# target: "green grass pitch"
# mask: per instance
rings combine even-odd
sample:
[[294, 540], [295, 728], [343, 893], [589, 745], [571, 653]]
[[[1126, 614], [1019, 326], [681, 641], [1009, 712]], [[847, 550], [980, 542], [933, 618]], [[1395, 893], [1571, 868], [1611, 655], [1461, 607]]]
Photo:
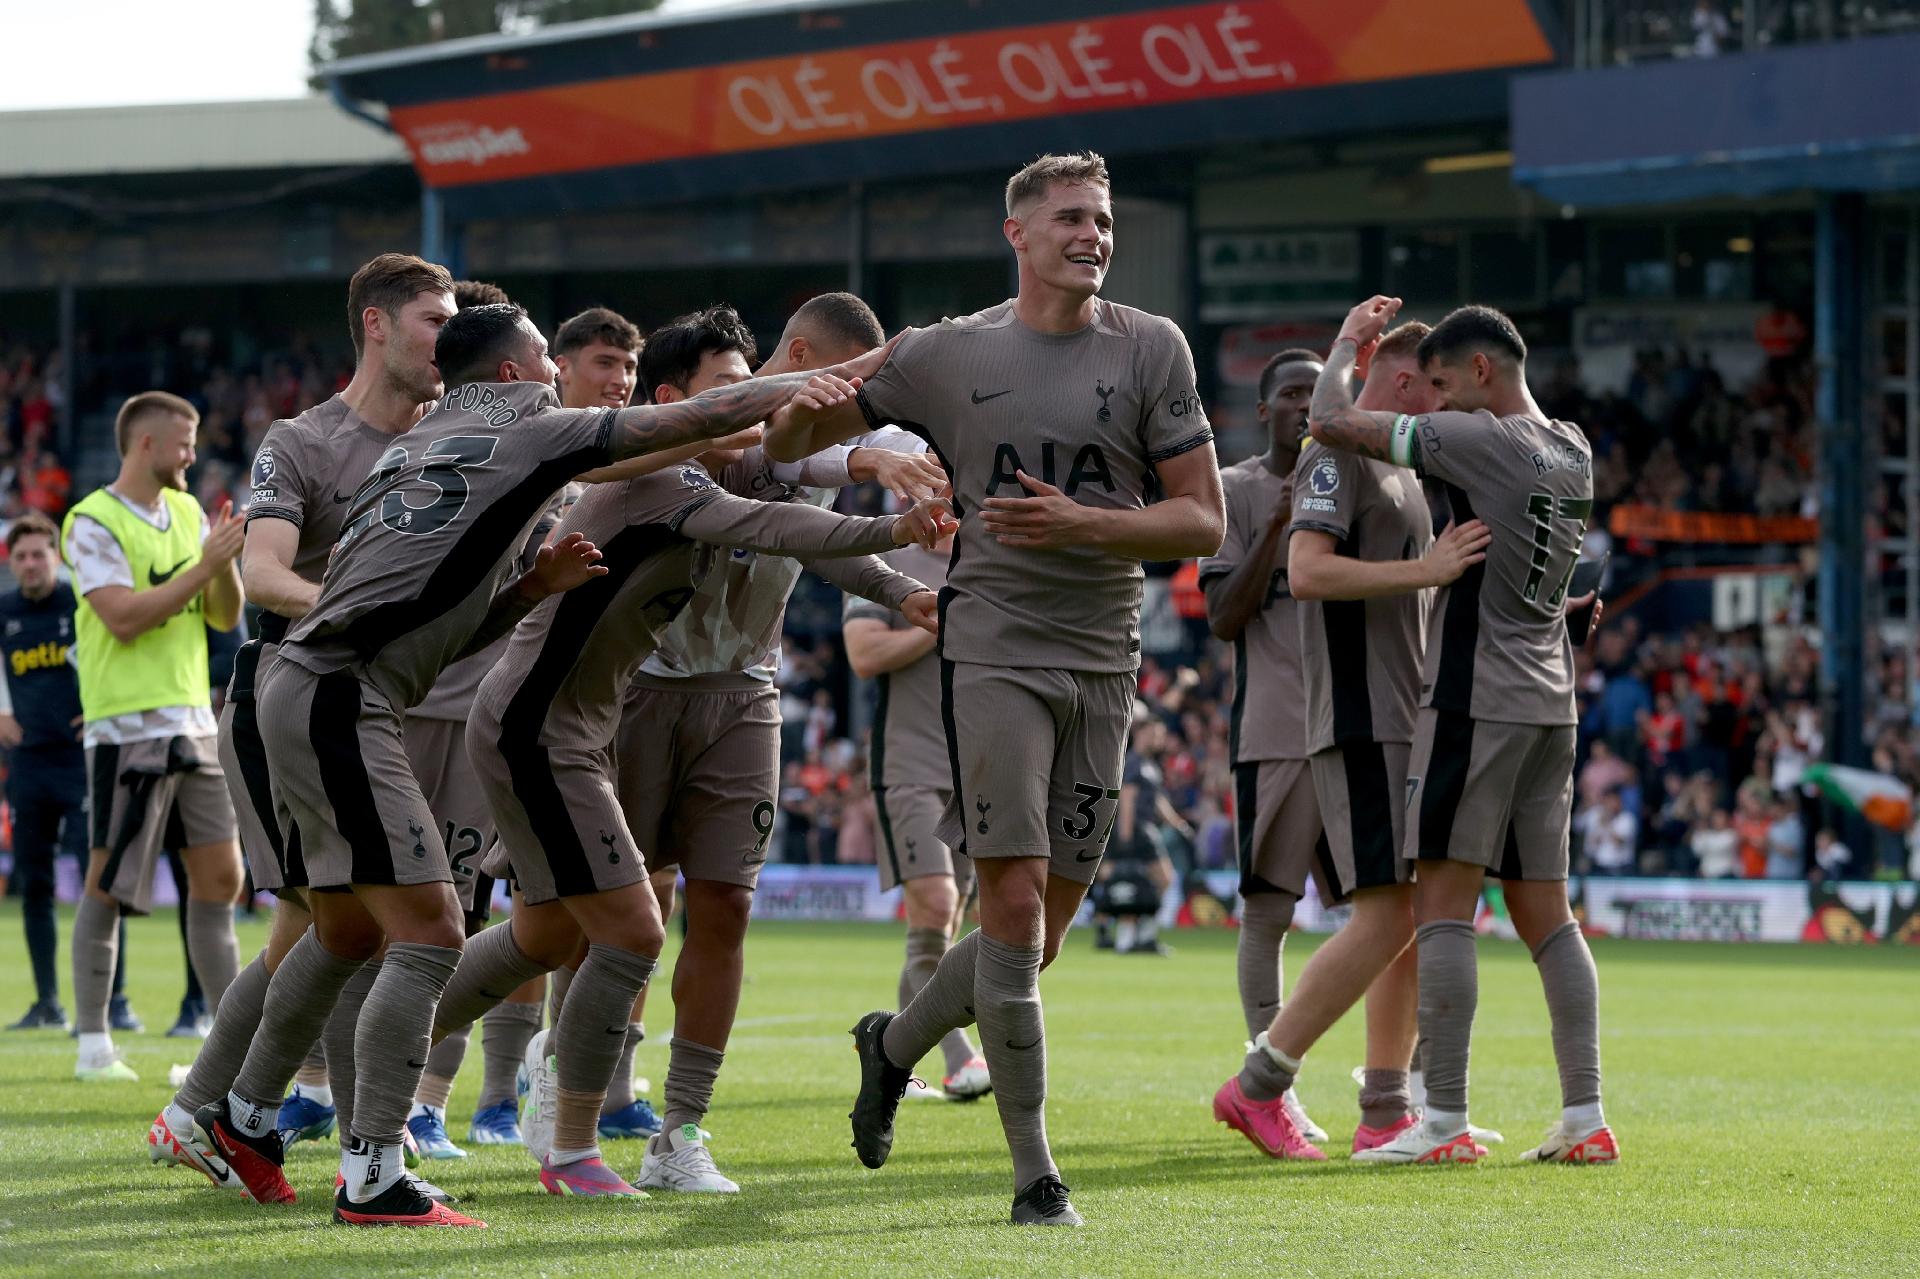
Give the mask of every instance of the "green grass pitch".
[[[883, 926], [761, 925], [750, 936], [748, 985], [709, 1124], [719, 1165], [745, 1187], [736, 1199], [673, 1197], [610, 1204], [545, 1196], [521, 1150], [491, 1148], [425, 1170], [492, 1226], [482, 1231], [352, 1231], [328, 1223], [332, 1146], [301, 1145], [288, 1161], [299, 1203], [264, 1209], [218, 1193], [190, 1173], [148, 1166], [143, 1133], [188, 1045], [162, 1038], [181, 989], [174, 920], [168, 915], [132, 923], [132, 997], [153, 1030], [123, 1041], [140, 1084], [82, 1086], [71, 1080], [72, 1043], [48, 1031], [0, 1036], [0, 1274], [43, 1276], [625, 1275], [646, 1273], [878, 1275], [1778, 1275], [1911, 1273], [1920, 1245], [1915, 1115], [1920, 1114], [1920, 954], [1911, 950], [1599, 942], [1608, 1113], [1625, 1156], [1615, 1169], [1530, 1168], [1515, 1161], [1556, 1113], [1557, 1091], [1537, 981], [1519, 945], [1484, 941], [1474, 1080], [1474, 1118], [1508, 1137], [1479, 1167], [1426, 1170], [1275, 1164], [1210, 1119], [1209, 1095], [1241, 1057], [1230, 934], [1179, 935], [1171, 959], [1096, 954], [1080, 933], [1046, 977], [1054, 1151], [1089, 1226], [1079, 1231], [1015, 1230], [1005, 1222], [1012, 1188], [993, 1104], [907, 1103], [891, 1163], [876, 1173], [855, 1164], [845, 1118], [856, 1073], [846, 1028], [895, 990], [902, 934]], [[1357, 1117], [1348, 1070], [1359, 1061], [1360, 1025], [1349, 1017], [1309, 1059], [1300, 1093], [1342, 1151]], [[0, 985], [9, 1018], [28, 1002], [17, 907], [0, 911]], [[455, 1095], [449, 1126], [463, 1138], [480, 1066], [476, 1041]], [[639, 1059], [658, 1101], [666, 1051], [649, 1041]], [[639, 1142], [611, 1142], [606, 1153], [619, 1171], [637, 1176]], [[671, 1025], [665, 965], [648, 1020], [658, 1034]], [[1288, 959], [1296, 973], [1313, 941], [1296, 935]], [[249, 956], [265, 932], [252, 924], [242, 938]]]

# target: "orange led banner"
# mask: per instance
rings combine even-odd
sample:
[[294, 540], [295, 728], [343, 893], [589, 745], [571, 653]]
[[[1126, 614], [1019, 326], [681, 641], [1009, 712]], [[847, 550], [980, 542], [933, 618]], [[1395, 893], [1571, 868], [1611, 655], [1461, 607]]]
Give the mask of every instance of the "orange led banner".
[[1819, 520], [1795, 516], [1758, 516], [1703, 512], [1689, 512], [1634, 505], [1614, 507], [1609, 523], [1610, 532], [1617, 537], [1672, 542], [1762, 544], [1810, 543], [1818, 539]]
[[1075, 21], [1047, 23], [608, 78], [534, 89], [392, 107], [391, 117], [428, 185], [443, 187], [883, 137], [1068, 114], [1156, 106], [1549, 62], [1553, 51], [1524, 0], [1242, 0], [1159, 8]]

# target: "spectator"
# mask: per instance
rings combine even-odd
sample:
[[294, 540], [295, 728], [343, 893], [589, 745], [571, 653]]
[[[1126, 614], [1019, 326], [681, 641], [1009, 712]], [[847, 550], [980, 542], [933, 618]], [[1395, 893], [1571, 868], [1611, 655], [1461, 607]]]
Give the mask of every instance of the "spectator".
[[1689, 840], [1697, 874], [1702, 878], [1711, 879], [1737, 878], [1740, 873], [1739, 836], [1734, 832], [1726, 809], [1715, 808], [1705, 826], [1696, 828]]
[[1770, 879], [1800, 879], [1806, 876], [1805, 851], [1805, 832], [1797, 807], [1789, 797], [1781, 796], [1772, 804], [1772, 818], [1766, 838], [1765, 876]]
[[1589, 810], [1599, 807], [1604, 797], [1635, 781], [1633, 770], [1616, 755], [1605, 740], [1592, 742], [1588, 760], [1580, 771], [1579, 789], [1582, 806]]
[[1723, 45], [1731, 36], [1731, 29], [1728, 19], [1720, 12], [1712, 0], [1696, 0], [1691, 19], [1691, 26], [1694, 34], [1692, 50], [1695, 57], [1710, 58], [1719, 56]]
[[1615, 789], [1605, 792], [1598, 805], [1588, 809], [1582, 816], [1583, 839], [1590, 872], [1597, 875], [1620, 875], [1632, 873], [1635, 868], [1639, 823], [1637, 816], [1623, 805], [1621, 790]]
[[1852, 873], [1853, 855], [1846, 845], [1841, 842], [1833, 829], [1823, 828], [1816, 833], [1814, 858], [1819, 871], [1825, 879], [1836, 880], [1848, 878]]

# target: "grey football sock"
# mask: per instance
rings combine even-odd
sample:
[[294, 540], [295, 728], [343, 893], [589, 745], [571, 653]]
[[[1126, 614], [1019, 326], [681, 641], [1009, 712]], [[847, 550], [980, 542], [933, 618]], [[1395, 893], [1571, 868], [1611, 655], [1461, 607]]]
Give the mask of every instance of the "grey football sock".
[[1597, 973], [1589, 948], [1577, 922], [1569, 921], [1549, 935], [1533, 952], [1549, 1012], [1554, 1052], [1560, 1076], [1564, 1107], [1595, 1104], [1601, 1100]]
[[1364, 1072], [1359, 1097], [1362, 1125], [1375, 1128], [1383, 1128], [1399, 1121], [1411, 1111], [1408, 1071], [1367, 1068]]
[[1042, 948], [1008, 946], [978, 931], [974, 990], [980, 1033], [993, 1081], [994, 1093], [1013, 1162], [1015, 1191], [1022, 1189], [1044, 1174], [1057, 1173], [1047, 1143], [1044, 1112], [1047, 1085], [1043, 1011], [1038, 986]]
[[1238, 1076], [1242, 1092], [1252, 1101], [1269, 1102], [1278, 1098], [1293, 1086], [1299, 1067], [1299, 1060], [1291, 1059], [1291, 1065], [1276, 1058], [1275, 1052], [1260, 1045], [1259, 1038], [1267, 1032], [1263, 1029], [1256, 1037], [1255, 1046], [1246, 1053], [1241, 1071]]
[[[939, 928], [910, 928], [906, 935], [906, 957], [900, 981], [899, 1006], [904, 1009], [933, 976], [949, 944], [946, 933]], [[947, 1076], [952, 1076], [977, 1054], [964, 1030], [956, 1027], [945, 1034], [940, 1041]]]
[[577, 1093], [604, 1093], [632, 1036], [630, 1020], [633, 1005], [654, 970], [656, 959], [608, 945], [593, 944], [572, 985], [561, 1020], [550, 1037], [557, 1060], [557, 1087]]
[[209, 1032], [174, 1099], [177, 1105], [190, 1114], [223, 1096], [232, 1086], [259, 1024], [270, 979], [263, 950], [230, 983]]
[[325, 950], [311, 926], [276, 968], [265, 995], [259, 1027], [230, 1091], [255, 1108], [279, 1107], [294, 1073], [324, 1027], [343, 986], [362, 965], [362, 960], [341, 958]]
[[644, 1039], [643, 1023], [634, 1022], [629, 1024], [623, 1048], [611, 1076], [602, 1108], [602, 1113], [608, 1115], [614, 1114], [635, 1102], [633, 1075], [637, 1047]]
[[528, 1043], [541, 1027], [543, 1008], [540, 1004], [501, 1003], [488, 1012], [482, 1020], [483, 1078], [477, 1108], [482, 1109], [517, 1097], [517, 1074], [524, 1060]]
[[1237, 945], [1238, 988], [1249, 1040], [1269, 1029], [1281, 1006], [1283, 987], [1283, 950], [1298, 899], [1290, 893], [1265, 891], [1252, 893], [1244, 899]]
[[663, 1135], [685, 1124], [699, 1124], [710, 1109], [713, 1091], [724, 1057], [724, 1051], [675, 1036], [670, 1042], [669, 1066], [663, 1091], [665, 1110], [663, 1116]]
[[75, 1024], [81, 1033], [106, 1033], [108, 1009], [119, 947], [120, 923], [118, 906], [114, 902], [101, 900], [90, 894], [84, 894], [78, 903], [71, 932], [71, 957], [75, 998]]
[[1436, 920], [1420, 926], [1416, 932], [1419, 961], [1419, 1029], [1425, 1055], [1424, 1079], [1429, 1109], [1458, 1115], [1467, 1113], [1468, 1071], [1472, 1025], [1477, 1005], [1477, 950], [1473, 923], [1463, 920]]
[[184, 910], [186, 941], [191, 967], [199, 979], [206, 1008], [216, 1012], [221, 999], [235, 977], [239, 967], [239, 946], [234, 930], [234, 905], [230, 902], [209, 902], [188, 899]]
[[354, 1048], [356, 1071], [352, 1134], [364, 1141], [385, 1144], [399, 1143], [429, 1053], [435, 1009], [460, 957], [459, 949], [422, 944], [390, 942], [383, 964], [358, 1018]]
[[887, 1027], [882, 1040], [883, 1052], [892, 1063], [910, 1069], [951, 1031], [969, 1026], [976, 1021], [974, 992], [976, 964], [982, 937], [977, 929], [945, 951], [931, 977]]
[[563, 966], [552, 971], [548, 998], [549, 1026], [557, 1027], [569, 987], [576, 974], [576, 969]]
[[434, 1025], [435, 1033], [444, 1035], [469, 1026], [504, 1001], [523, 983], [546, 974], [546, 969], [524, 954], [513, 940], [510, 920], [483, 930], [467, 940], [454, 974], [441, 998]]
[[355, 1042], [360, 1014], [383, 965], [382, 958], [366, 962], [345, 984], [322, 1032], [320, 1047], [329, 1067], [329, 1083], [336, 1109], [336, 1137], [343, 1152], [350, 1147], [356, 1083]]
[[[435, 1079], [447, 1081], [449, 1087], [457, 1075], [466, 1055], [471, 1035], [471, 1026], [449, 1032], [429, 1049], [424, 1075]], [[434, 1100], [429, 1103], [444, 1106], [444, 1102]]]
[[330, 1078], [328, 1074], [323, 1035], [321, 1041], [317, 1041], [309, 1051], [295, 1075], [293, 1082], [297, 1085], [312, 1087], [321, 1086], [330, 1088]]

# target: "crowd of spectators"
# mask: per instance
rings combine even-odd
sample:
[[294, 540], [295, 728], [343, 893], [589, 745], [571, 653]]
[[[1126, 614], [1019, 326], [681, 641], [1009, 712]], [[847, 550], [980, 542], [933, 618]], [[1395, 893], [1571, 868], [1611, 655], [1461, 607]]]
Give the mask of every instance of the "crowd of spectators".
[[72, 476], [54, 450], [55, 425], [61, 408], [64, 383], [59, 355], [0, 341], [0, 522], [8, 522], [30, 509], [58, 520], [72, 499]]

